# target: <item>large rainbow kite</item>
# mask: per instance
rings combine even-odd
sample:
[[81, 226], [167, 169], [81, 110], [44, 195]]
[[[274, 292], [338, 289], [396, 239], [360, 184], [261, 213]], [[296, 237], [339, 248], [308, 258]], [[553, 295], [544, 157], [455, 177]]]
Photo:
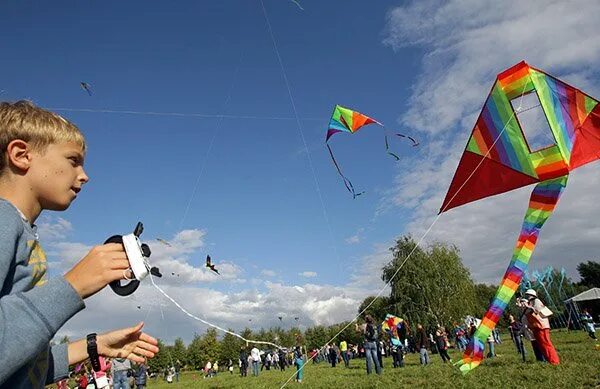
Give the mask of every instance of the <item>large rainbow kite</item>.
[[[491, 304], [462, 358], [458, 363], [462, 372], [466, 373], [478, 366], [483, 358], [484, 342], [498, 322], [520, 283], [536, 244], [540, 230], [553, 211], [566, 185], [569, 171], [600, 158], [600, 106], [597, 101], [579, 90], [525, 63], [521, 62], [498, 75], [497, 79], [477, 120], [439, 213], [467, 203], [536, 183], [529, 204], [511, 261]], [[514, 109], [511, 101], [529, 93], [536, 93], [549, 125], [554, 144], [541, 150], [531, 151], [517, 117], [519, 111]]]
[[[397, 155], [389, 150], [389, 144], [386, 130], [384, 125], [378, 121], [370, 117], [356, 111], [336, 105], [329, 123], [326, 139], [326, 144], [330, 155], [338, 173], [342, 178], [347, 190], [352, 194], [354, 199], [364, 192], [356, 192], [350, 180], [343, 174], [339, 165], [335, 158], [332, 150], [328, 142], [332, 135], [340, 132], [355, 133], [362, 127], [371, 124], [376, 124], [384, 128], [384, 135], [386, 152], [397, 160], [401, 159]], [[396, 136], [409, 139], [413, 142], [413, 146], [417, 146], [418, 142], [412, 137], [399, 133], [395, 133]]]

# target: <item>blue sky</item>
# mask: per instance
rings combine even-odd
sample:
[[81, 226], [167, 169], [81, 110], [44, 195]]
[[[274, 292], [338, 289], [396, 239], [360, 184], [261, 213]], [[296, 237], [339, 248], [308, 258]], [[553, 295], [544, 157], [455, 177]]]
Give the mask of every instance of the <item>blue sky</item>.
[[[180, 2], [178, 6], [132, 2], [112, 6], [102, 3], [30, 6], [13, 2], [4, 13], [3, 29], [20, 38], [5, 42], [3, 68], [11, 76], [2, 83], [8, 98], [29, 98], [43, 106], [53, 108], [78, 108], [284, 117], [292, 120], [191, 118], [73, 112], [61, 112], [84, 130], [90, 147], [86, 165], [92, 179], [76, 203], [64, 216], [75, 226], [74, 239], [92, 244], [115, 232], [127, 230], [139, 219], [146, 223], [146, 237], [171, 237], [177, 232], [205, 158], [206, 164], [182, 228], [205, 228], [213, 257], [281, 270], [284, 279], [293, 281], [299, 271], [316, 270], [321, 281], [336, 282], [341, 261], [344, 267], [371, 249], [368, 245], [347, 245], [343, 240], [368, 223], [378, 203], [377, 191], [389, 186], [395, 170], [402, 167], [385, 156], [380, 128], [375, 127], [351, 137], [337, 135], [331, 143], [346, 174], [368, 194], [355, 201], [348, 196], [330, 161], [322, 140], [333, 105], [337, 103], [360, 109], [395, 128], [398, 109], [404, 105], [418, 62], [409, 49], [395, 52], [381, 44], [382, 22], [391, 4], [380, 4], [358, 23], [351, 22], [362, 9], [361, 2], [320, 4], [317, 9], [307, 4], [304, 12], [289, 1], [269, 1], [265, 3], [297, 108], [311, 156], [333, 234], [332, 239], [294, 117], [294, 113], [259, 2]], [[389, 237], [401, 232], [404, 224], [397, 214], [377, 221], [366, 234]], [[94, 94], [90, 98], [79, 87], [80, 80], [92, 84]], [[402, 155], [416, 152], [402, 143], [396, 145]], [[207, 157], [207, 150], [214, 135], [214, 145]]]
[[[114, 233], [128, 233], [139, 219], [146, 225], [143, 237], [153, 243], [153, 260], [167, 276], [159, 281], [191, 310], [220, 324], [239, 328], [251, 316], [257, 325], [275, 325], [277, 315], [302, 316], [302, 325], [325, 324], [352, 319], [360, 300], [382, 288], [379, 269], [389, 258], [387, 251], [396, 236], [409, 232], [419, 239], [434, 220], [472, 126], [497, 73], [524, 59], [597, 97], [600, 93], [597, 64], [600, 59], [600, 43], [593, 41], [600, 6], [589, 6], [586, 13], [557, 1], [514, 2], [519, 6], [486, 5], [474, 0], [394, 2], [334, 1], [301, 1], [304, 11], [288, 0], [264, 0], [305, 138], [306, 150], [259, 1], [174, 2], [4, 2], [0, 8], [1, 55], [0, 98], [12, 100], [27, 98], [44, 107], [55, 109], [83, 129], [90, 147], [85, 167], [92, 179], [67, 213], [50, 213], [38, 220], [55, 275], [65, 271], [92, 247]], [[526, 188], [465, 206], [441, 217], [423, 243], [440, 240], [456, 244], [476, 280], [497, 283], [508, 263], [531, 188]], [[564, 266], [573, 277], [577, 263], [597, 253], [597, 221], [594, 195], [600, 182], [594, 165], [575, 172], [558, 210], [543, 232], [532, 267]], [[66, 326], [65, 333], [77, 335], [100, 321], [107, 329], [147, 317], [149, 328], [165, 338], [187, 337], [199, 328], [145, 285], [131, 299], [119, 299], [106, 289], [87, 303], [89, 308]], [[323, 140], [334, 104], [349, 106], [421, 141], [419, 149], [398, 141], [393, 146], [402, 158], [398, 163], [385, 154], [381, 128], [370, 126], [354, 135], [338, 134], [330, 142], [346, 175], [366, 194], [355, 200], [347, 193], [328, 156]], [[218, 262], [224, 277], [216, 278], [200, 267], [207, 252]], [[196, 114], [188, 116], [82, 112], [104, 110]], [[82, 80], [93, 86], [91, 98], [78, 86]], [[172, 241], [172, 249], [153, 241], [156, 236]], [[168, 331], [157, 306], [171, 318]], [[142, 302], [143, 312], [131, 308]]]

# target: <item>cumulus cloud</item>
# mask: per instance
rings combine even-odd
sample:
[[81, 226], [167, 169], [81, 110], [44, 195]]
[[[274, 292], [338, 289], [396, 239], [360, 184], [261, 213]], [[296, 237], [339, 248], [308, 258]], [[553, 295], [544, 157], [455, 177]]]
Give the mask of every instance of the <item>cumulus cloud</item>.
[[600, 9], [600, 4], [592, 1], [579, 1], [580, 5], [558, 0], [553, 1], [537, 0], [522, 2], [514, 0], [502, 2], [482, 2], [475, 0], [433, 1], [435, 0], [412, 1], [408, 5], [395, 8], [388, 14], [387, 35], [384, 42], [395, 49], [416, 45], [424, 48], [423, 69], [414, 86], [408, 109], [401, 119], [404, 125], [433, 134], [439, 134], [458, 124], [469, 130], [473, 124], [468, 115], [479, 110], [491, 86], [496, 74], [502, 70], [524, 59], [534, 66], [565, 76], [566, 80], [577, 79], [579, 87], [593, 89], [591, 80], [600, 56], [600, 42], [595, 38]]
[[267, 277], [274, 277], [278, 274], [276, 272], [272, 270], [265, 269], [261, 271], [261, 274]]
[[[330, 285], [306, 284], [302, 287], [270, 282], [265, 282], [263, 291], [249, 289], [234, 293], [223, 292], [208, 288], [166, 284], [157, 279], [157, 283], [169, 295], [193, 315], [224, 328], [231, 328], [239, 332], [246, 326], [256, 329], [282, 325], [277, 316], [282, 316], [284, 322], [304, 327], [316, 325], [328, 325], [353, 318], [356, 313], [357, 306], [364, 297], [361, 291]], [[87, 309], [74, 317], [58, 334], [58, 338], [66, 335], [71, 337], [80, 336], [92, 330], [103, 331], [132, 325], [140, 321], [146, 322], [145, 331], [170, 342], [179, 336], [189, 343], [195, 333], [205, 332], [206, 325], [189, 317], [163, 296], [149, 283], [143, 283], [136, 293], [126, 298], [116, 296], [111, 290], [106, 289], [86, 301]], [[296, 324], [295, 316], [299, 318]]]
[[[397, 50], [410, 46], [418, 46], [424, 50], [421, 70], [413, 87], [406, 111], [398, 121], [430, 136], [421, 154], [413, 163], [414, 168], [399, 174], [393, 187], [385, 194], [380, 212], [389, 211], [391, 206], [413, 209], [412, 218], [407, 227], [408, 231], [420, 238], [435, 220], [427, 240], [442, 240], [454, 243], [461, 249], [464, 260], [477, 280], [497, 283], [508, 263], [519, 231], [532, 186], [469, 204], [436, 217], [478, 113], [498, 73], [524, 59], [531, 65], [545, 70], [595, 96], [600, 94], [600, 86], [596, 64], [600, 59], [600, 41], [592, 39], [600, 13], [600, 4], [590, 1], [581, 1], [579, 5], [560, 1], [500, 2], [481, 2], [474, 0], [434, 1], [412, 1], [389, 12], [384, 43]], [[540, 268], [549, 265], [566, 268], [574, 276], [576, 264], [598, 251], [598, 245], [590, 236], [598, 231], [593, 221], [600, 217], [600, 208], [593, 206], [599, 185], [596, 164], [573, 172], [563, 198], [542, 232], [531, 266]], [[533, 128], [533, 136], [544, 137], [544, 128], [539, 127], [539, 118], [533, 117], [526, 125]]]
[[54, 217], [46, 215], [42, 215], [37, 221], [38, 233], [41, 240], [45, 242], [48, 241], [48, 242], [64, 240], [67, 236], [72, 230], [72, 226], [70, 222], [60, 217]]
[[301, 276], [307, 278], [312, 278], [317, 276], [317, 273], [313, 271], [305, 271], [298, 274]]

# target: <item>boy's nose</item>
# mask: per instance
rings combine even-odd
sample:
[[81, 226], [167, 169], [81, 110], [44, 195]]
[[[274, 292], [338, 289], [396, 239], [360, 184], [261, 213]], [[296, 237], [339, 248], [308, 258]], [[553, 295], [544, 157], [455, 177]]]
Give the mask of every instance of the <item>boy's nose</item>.
[[82, 168], [81, 174], [79, 176], [79, 181], [83, 184], [87, 183], [89, 180], [89, 178], [85, 171]]

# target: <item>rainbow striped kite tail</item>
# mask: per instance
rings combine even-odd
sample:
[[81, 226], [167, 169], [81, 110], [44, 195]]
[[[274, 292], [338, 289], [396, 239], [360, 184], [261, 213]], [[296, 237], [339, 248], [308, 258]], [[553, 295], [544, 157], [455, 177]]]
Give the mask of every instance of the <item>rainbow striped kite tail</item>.
[[472, 370], [479, 366], [482, 360], [483, 360], [484, 346], [483, 342], [474, 335], [470, 341], [464, 354], [462, 359], [457, 362], [453, 365], [458, 366], [463, 375], [467, 374]]

